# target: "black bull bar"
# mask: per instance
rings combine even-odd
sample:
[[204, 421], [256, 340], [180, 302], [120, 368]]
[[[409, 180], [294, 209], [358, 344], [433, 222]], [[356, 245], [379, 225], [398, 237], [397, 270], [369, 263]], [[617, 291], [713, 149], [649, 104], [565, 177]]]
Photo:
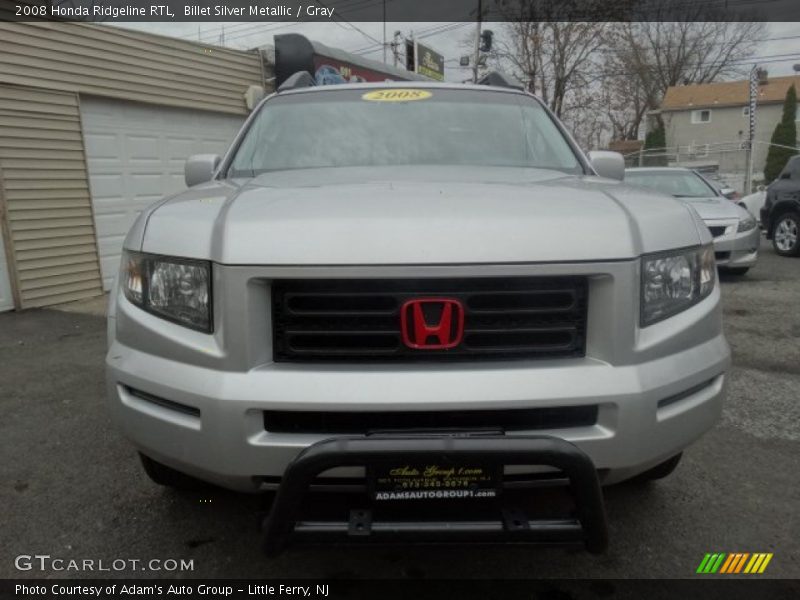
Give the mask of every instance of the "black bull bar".
[[[574, 445], [564, 440], [548, 436], [463, 435], [443, 434], [423, 435], [373, 434], [375, 435], [337, 437], [318, 442], [302, 451], [288, 466], [269, 513], [263, 522], [263, 547], [268, 556], [280, 553], [290, 541], [370, 540], [399, 542], [442, 541], [508, 542], [542, 544], [583, 544], [590, 553], [602, 553], [608, 546], [608, 532], [603, 498], [595, 466], [587, 455]], [[575, 518], [530, 520], [518, 509], [500, 510], [497, 518], [478, 520], [373, 521], [370, 510], [350, 511], [350, 519], [343, 521], [299, 521], [300, 503], [319, 474], [334, 467], [355, 466], [371, 467], [395, 463], [399, 460], [417, 463], [446, 460], [468, 462], [473, 461], [500, 467], [507, 465], [543, 465], [557, 468], [566, 476], [575, 504]]]

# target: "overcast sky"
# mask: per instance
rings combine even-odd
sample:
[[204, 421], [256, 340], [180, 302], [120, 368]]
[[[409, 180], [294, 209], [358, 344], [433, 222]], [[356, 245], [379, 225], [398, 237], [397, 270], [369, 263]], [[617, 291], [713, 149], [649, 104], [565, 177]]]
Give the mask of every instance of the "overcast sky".
[[[367, 57], [378, 60], [383, 60], [383, 51], [380, 43], [383, 38], [384, 24], [372, 22], [343, 23], [334, 21], [330, 23], [275, 22], [183, 23], [119, 23], [115, 25], [196, 41], [200, 41], [210, 44], [219, 44], [224, 26], [225, 46], [232, 48], [245, 49], [273, 43], [273, 34], [293, 32], [300, 33], [316, 41], [351, 52], [357, 51]], [[475, 27], [475, 23], [437, 23], [416, 22], [412, 23], [386, 23], [386, 40], [391, 41], [393, 33], [399, 30], [406, 36], [412, 33], [446, 57], [446, 78], [451, 81], [460, 81], [469, 77], [469, 69], [459, 68], [458, 57], [469, 52], [463, 44]], [[794, 36], [794, 39], [779, 39], [759, 43], [755, 57], [765, 57], [763, 64], [773, 76], [793, 74], [792, 66], [800, 62], [800, 23], [769, 23], [767, 38], [784, 38]], [[502, 34], [503, 23], [487, 23], [483, 27], [493, 29], [498, 35]], [[387, 60], [391, 63], [391, 52], [387, 50]]]

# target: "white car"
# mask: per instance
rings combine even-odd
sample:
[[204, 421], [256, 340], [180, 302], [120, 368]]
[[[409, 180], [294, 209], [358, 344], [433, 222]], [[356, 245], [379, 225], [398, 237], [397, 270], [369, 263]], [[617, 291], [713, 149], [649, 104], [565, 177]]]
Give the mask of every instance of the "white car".
[[750, 212], [757, 220], [760, 226], [761, 222], [760, 217], [760, 212], [764, 205], [766, 200], [766, 189], [761, 189], [757, 191], [741, 198], [737, 203], [738, 204]]

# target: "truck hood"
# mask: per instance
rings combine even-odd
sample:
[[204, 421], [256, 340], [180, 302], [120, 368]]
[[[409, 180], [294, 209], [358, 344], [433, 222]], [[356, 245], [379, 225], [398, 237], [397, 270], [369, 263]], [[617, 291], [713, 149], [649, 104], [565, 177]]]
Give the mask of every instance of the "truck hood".
[[683, 204], [618, 182], [590, 176], [574, 176], [551, 170], [508, 168], [416, 167], [318, 169], [274, 172], [245, 180], [216, 181], [193, 188], [152, 208], [131, 231], [125, 247], [161, 254], [208, 259], [224, 264], [297, 265], [428, 264], [578, 261], [626, 259], [650, 252], [694, 245], [707, 237], [693, 212]]

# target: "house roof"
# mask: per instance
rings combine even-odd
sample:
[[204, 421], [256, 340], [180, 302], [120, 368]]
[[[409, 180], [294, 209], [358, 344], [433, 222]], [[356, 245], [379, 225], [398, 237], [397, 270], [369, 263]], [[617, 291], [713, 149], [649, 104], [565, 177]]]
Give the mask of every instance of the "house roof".
[[[742, 80], [705, 84], [699, 84], [669, 87], [662, 102], [661, 109], [665, 111], [675, 111], [698, 108], [703, 108], [723, 106], [746, 106], [749, 101], [749, 80]], [[786, 76], [784, 77], [770, 77], [766, 84], [759, 85], [758, 104], [782, 103], [790, 86], [795, 83], [796, 89], [800, 90], [800, 76]]]

